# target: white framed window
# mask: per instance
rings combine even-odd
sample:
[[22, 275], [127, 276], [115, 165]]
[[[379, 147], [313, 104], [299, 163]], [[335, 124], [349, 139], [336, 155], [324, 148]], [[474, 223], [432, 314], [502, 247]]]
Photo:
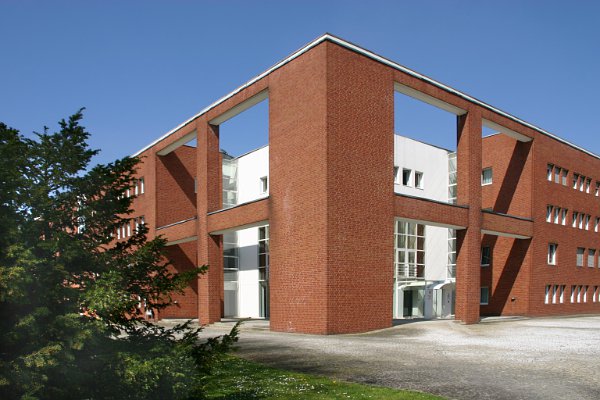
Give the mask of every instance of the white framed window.
[[582, 289], [582, 299], [584, 303], [587, 303], [587, 299], [588, 285], [584, 285]]
[[414, 183], [415, 188], [422, 189], [424, 188], [423, 177], [423, 173], [415, 170]]
[[266, 176], [264, 176], [260, 178], [260, 194], [264, 194], [268, 193], [268, 177]]
[[586, 193], [588, 193], [589, 195], [590, 191], [591, 183], [591, 179], [589, 178], [587, 178], [586, 181]]
[[131, 235], [131, 224], [129, 221], [126, 225], [127, 237], [130, 237]]
[[545, 288], [545, 297], [544, 302], [545, 304], [549, 304], [550, 302], [550, 297], [551, 285], [546, 285]]
[[560, 292], [559, 301], [561, 304], [564, 303], [564, 294], [566, 286], [565, 285], [561, 285], [560, 288]]
[[546, 222], [550, 222], [552, 221], [553, 207], [552, 205], [547, 205], [547, 211], [546, 218]]
[[575, 173], [573, 175], [573, 189], [577, 189], [578, 185], [579, 178], [579, 174]]
[[560, 207], [555, 207], [554, 214], [554, 222], [555, 224], [559, 224], [560, 223], [560, 219], [561, 209]]
[[491, 249], [489, 246], [485, 246], [481, 248], [481, 267], [486, 267], [490, 266], [491, 260]]
[[130, 196], [130, 191], [129, 187], [126, 191], [126, 197], [129, 198]]
[[579, 248], [581, 247], [577, 248], [576, 257], [576, 265], [577, 267], [581, 267], [584, 265], [584, 261], [585, 248]]
[[554, 243], [549, 243], [548, 246], [548, 252], [547, 263], [550, 265], [556, 265], [557, 259], [557, 250], [558, 244]]
[[554, 172], [554, 179], [555, 183], [560, 183], [561, 168], [556, 166], [555, 165]]
[[594, 249], [588, 249], [588, 255], [587, 266], [593, 268], [595, 267], [596, 250]]
[[139, 192], [140, 194], [144, 194], [145, 192], [145, 188], [144, 179], [142, 176], [139, 180]]
[[139, 180], [136, 180], [134, 188], [134, 195], [137, 196], [139, 195]]
[[582, 287], [583, 286], [579, 285], [577, 287], [577, 303], [581, 303]]
[[566, 223], [568, 211], [567, 209], [563, 209], [562, 212], [562, 220], [561, 222], [563, 226], [566, 226]]
[[120, 227], [118, 228], [117, 229], [117, 240], [120, 240], [121, 238], [121, 231]]
[[557, 299], [558, 295], [559, 287], [558, 285], [553, 285], [552, 292], [552, 304], [556, 304], [557, 303]]
[[585, 176], [582, 176], [581, 174], [579, 181], [579, 189], [582, 193], [584, 191], [585, 185]]
[[598, 197], [600, 196], [600, 182], [596, 181], [595, 188], [595, 196]]
[[564, 169], [562, 169], [562, 185], [567, 186], [568, 170]]
[[575, 299], [577, 287], [576, 285], [572, 285], [571, 287], [571, 291], [570, 302], [573, 303], [575, 302]]
[[487, 287], [481, 287], [480, 294], [480, 305], [488, 305], [489, 303], [489, 288]]
[[493, 172], [491, 167], [490, 167], [482, 170], [481, 184], [484, 185], [488, 185], [492, 184], [493, 180]]
[[598, 217], [595, 218], [594, 232], [598, 232], [599, 231], [600, 223], [600, 218]]
[[553, 172], [553, 168], [554, 168], [553, 164], [547, 164], [547, 180], [551, 182], [552, 180]]
[[578, 212], [574, 211], [572, 214], [572, 226], [573, 228], [577, 228], [577, 222], [579, 214]]
[[585, 218], [585, 230], [589, 230], [590, 221], [591, 217], [590, 215], [586, 215]]
[[584, 219], [584, 215], [585, 214], [581, 213], [579, 215], [579, 229], [583, 229]]
[[399, 168], [398, 166], [394, 166], [394, 183], [396, 184], [400, 184]]
[[592, 302], [597, 302], [598, 300], [598, 286], [594, 286], [593, 289], [592, 298]]
[[405, 169], [402, 170], [402, 182], [403, 186], [410, 186], [412, 171], [412, 170], [403, 168]]

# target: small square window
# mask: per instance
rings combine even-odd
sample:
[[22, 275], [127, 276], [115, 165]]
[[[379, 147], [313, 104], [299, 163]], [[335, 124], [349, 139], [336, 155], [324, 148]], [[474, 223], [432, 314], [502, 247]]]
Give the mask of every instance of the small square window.
[[481, 184], [484, 185], [488, 185], [492, 184], [492, 168], [484, 168], [482, 172]]
[[553, 164], [547, 164], [547, 179], [548, 181], [552, 181], [553, 171], [554, 168]]
[[260, 193], [262, 194], [266, 194], [268, 191], [268, 177], [266, 176], [260, 178]]
[[587, 266], [592, 268], [595, 267], [596, 250], [594, 249], [588, 249], [588, 259]]
[[414, 181], [415, 185], [416, 188], [423, 189], [423, 173], [421, 172], [415, 171], [415, 177]]
[[554, 171], [555, 183], [560, 183], [561, 168], [555, 166]]
[[485, 305], [489, 304], [489, 288], [487, 287], [481, 287], [480, 294], [480, 303], [481, 305]]
[[568, 170], [564, 169], [562, 169], [562, 185], [567, 186], [567, 184]]
[[394, 166], [394, 182], [395, 184], [399, 184], [400, 183], [399, 168], [398, 166]]
[[491, 249], [489, 246], [485, 246], [481, 248], [481, 265], [482, 267], [486, 267], [490, 265], [491, 257]]
[[405, 186], [410, 186], [411, 176], [412, 174], [412, 170], [408, 169], [403, 169], [402, 174], [402, 184]]

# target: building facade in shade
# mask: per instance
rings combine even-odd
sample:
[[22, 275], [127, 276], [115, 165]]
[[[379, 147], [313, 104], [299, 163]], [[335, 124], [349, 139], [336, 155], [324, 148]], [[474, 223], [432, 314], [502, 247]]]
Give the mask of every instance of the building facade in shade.
[[[391, 326], [393, 318], [453, 318], [468, 323], [477, 323], [482, 315], [523, 315], [534, 316], [600, 312], [600, 157], [483, 102], [328, 33], [310, 43], [136, 153], [142, 157], [133, 205], [137, 222], [147, 223], [150, 236], [163, 235], [168, 241], [168, 254], [177, 272], [208, 263], [209, 271], [191, 284], [159, 318], [197, 318], [205, 324], [227, 317], [267, 318], [275, 331], [329, 334], [367, 331]], [[456, 117], [456, 149], [450, 151], [394, 133], [394, 99], [397, 92], [446, 111]], [[220, 150], [219, 127], [225, 122], [268, 98], [268, 145], [237, 157]], [[496, 133], [482, 138], [483, 127], [492, 128]]]

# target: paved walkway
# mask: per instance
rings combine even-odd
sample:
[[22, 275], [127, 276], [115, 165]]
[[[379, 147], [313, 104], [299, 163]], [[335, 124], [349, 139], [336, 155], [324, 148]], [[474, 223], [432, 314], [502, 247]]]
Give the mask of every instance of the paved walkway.
[[[345, 380], [428, 392], [456, 399], [600, 399], [600, 316], [526, 319], [488, 319], [480, 324], [467, 326], [448, 320], [416, 321], [400, 323], [392, 328], [366, 334], [323, 336], [269, 332], [267, 321], [249, 321], [244, 323], [240, 337], [238, 354], [243, 357], [281, 368], [318, 374]], [[203, 335], [214, 335], [223, 333], [232, 326], [233, 322], [221, 322], [205, 329]]]

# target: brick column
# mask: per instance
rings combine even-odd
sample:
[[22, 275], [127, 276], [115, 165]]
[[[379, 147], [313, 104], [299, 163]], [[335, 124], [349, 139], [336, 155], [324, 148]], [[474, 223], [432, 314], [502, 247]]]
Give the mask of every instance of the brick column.
[[208, 234], [207, 223], [207, 213], [222, 208], [222, 175], [221, 157], [219, 151], [219, 126], [209, 125], [205, 118], [199, 118], [196, 123], [197, 141], [197, 202], [198, 224], [198, 265], [208, 264], [209, 268], [207, 273], [199, 277], [198, 288], [199, 295], [198, 308], [199, 319], [202, 324], [212, 323], [221, 320], [223, 309], [223, 291], [222, 236], [212, 236]]
[[482, 124], [480, 112], [472, 109], [465, 115], [457, 117], [457, 126], [458, 198], [456, 202], [460, 205], [469, 205], [467, 230], [457, 230], [457, 262], [456, 285], [456, 319], [468, 324], [478, 323], [480, 315], [480, 270], [481, 234], [482, 219], [481, 210], [482, 198], [481, 181], [482, 159]]

